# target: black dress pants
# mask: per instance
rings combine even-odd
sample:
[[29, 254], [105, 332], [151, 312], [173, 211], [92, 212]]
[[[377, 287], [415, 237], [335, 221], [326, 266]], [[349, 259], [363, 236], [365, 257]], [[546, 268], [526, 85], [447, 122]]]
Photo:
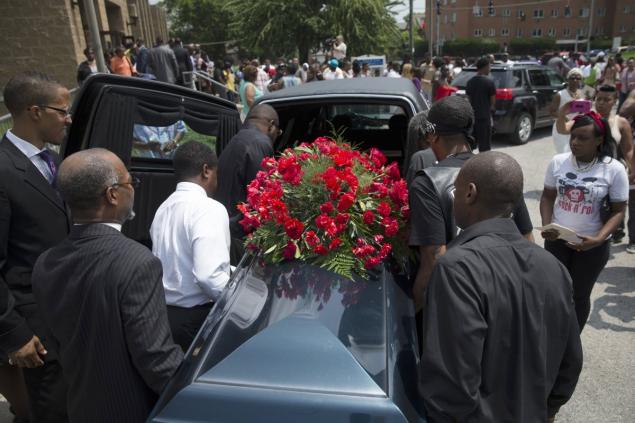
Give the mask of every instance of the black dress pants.
[[210, 311], [212, 307], [211, 303], [187, 308], [169, 305], [167, 307], [168, 319], [174, 342], [182, 348], [183, 352], [187, 351]]
[[577, 251], [568, 247], [565, 242], [560, 240], [552, 241], [545, 240], [545, 249], [554, 255], [558, 260], [562, 262], [569, 272], [573, 283], [573, 293], [577, 318], [579, 326], [581, 332], [587, 321], [590, 311], [590, 296], [594, 285], [608, 261], [610, 252], [610, 242], [606, 241], [598, 247], [585, 251]]
[[63, 377], [62, 369], [58, 361], [48, 361], [42, 367], [32, 368], [24, 368], [23, 373], [29, 401], [30, 415], [30, 421], [33, 423], [63, 423], [68, 421], [67, 411], [67, 386]]
[[489, 118], [485, 119], [476, 119], [473, 128], [473, 135], [478, 145], [479, 152], [483, 152], [491, 150], [491, 139], [492, 131], [491, 122]]

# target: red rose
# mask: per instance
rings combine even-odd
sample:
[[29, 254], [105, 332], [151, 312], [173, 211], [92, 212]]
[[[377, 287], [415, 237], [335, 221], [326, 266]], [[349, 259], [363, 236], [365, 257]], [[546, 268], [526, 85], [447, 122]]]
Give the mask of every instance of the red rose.
[[385, 217], [390, 215], [392, 210], [391, 209], [390, 205], [386, 202], [381, 201], [377, 207], [377, 211], [381, 216]]
[[297, 246], [292, 241], [288, 241], [288, 242], [284, 249], [282, 253], [284, 258], [290, 260], [294, 259], [297, 248]]
[[304, 224], [300, 221], [296, 219], [292, 218], [288, 218], [284, 223], [285, 231], [290, 238], [296, 240], [301, 238], [304, 228]]
[[321, 245], [317, 245], [314, 250], [316, 254], [320, 255], [324, 255], [328, 253], [328, 249], [322, 245], [320, 244]]
[[375, 222], [375, 215], [372, 211], [368, 210], [369, 211], [364, 212], [363, 217], [363, 222], [368, 225], [370, 225]]
[[320, 214], [317, 218], [316, 216], [315, 222], [316, 226], [320, 229], [326, 230], [332, 223], [334, 223], [333, 219], [328, 216], [324, 214]]
[[371, 148], [370, 153], [370, 159], [377, 168], [379, 168], [385, 164], [386, 162], [386, 157], [379, 150], [375, 148]]
[[374, 194], [375, 197], [380, 198], [385, 197], [388, 195], [389, 191], [387, 187], [383, 184], [381, 183], [375, 182], [371, 184], [371, 190]]
[[350, 218], [350, 215], [347, 213], [338, 213], [335, 219], [336, 223], [339, 225], [346, 225], [348, 222]]
[[388, 217], [384, 217], [382, 220], [382, 225], [384, 225], [384, 231], [386, 235], [386, 236], [391, 237], [397, 234], [398, 230], [399, 230], [398, 223], [395, 219]]
[[393, 183], [389, 193], [390, 197], [394, 203], [400, 206], [408, 203], [408, 194], [407, 185], [404, 180], [400, 180]]
[[384, 241], [384, 237], [380, 234], [378, 234], [374, 236], [374, 239], [376, 243], [380, 244]]
[[381, 263], [381, 259], [380, 259], [377, 257], [369, 257], [364, 264], [366, 269], [372, 269], [374, 268]]
[[336, 152], [333, 156], [333, 160], [336, 165], [340, 167], [351, 166], [353, 162], [354, 154], [352, 151], [344, 150], [340, 149], [340, 150]]
[[400, 175], [399, 169], [397, 165], [397, 163], [393, 162], [385, 168], [386, 173], [389, 177], [395, 181], [399, 180], [401, 176]]
[[307, 231], [305, 235], [305, 239], [308, 245], [312, 247], [314, 247], [319, 244], [320, 241], [319, 238], [314, 231], [310, 230], [308, 231]]
[[346, 193], [341, 196], [337, 206], [338, 211], [343, 212], [347, 210], [353, 205], [355, 201], [355, 197], [354, 195], [350, 193]]
[[409, 218], [410, 214], [410, 210], [408, 205], [404, 205], [400, 210], [402, 217], [407, 220]]
[[343, 241], [339, 238], [334, 238], [329, 245], [329, 250], [333, 250], [341, 246]]
[[334, 207], [332, 203], [333, 202], [326, 202], [321, 205], [320, 206], [320, 210], [322, 213], [329, 214], [333, 212], [334, 211]]

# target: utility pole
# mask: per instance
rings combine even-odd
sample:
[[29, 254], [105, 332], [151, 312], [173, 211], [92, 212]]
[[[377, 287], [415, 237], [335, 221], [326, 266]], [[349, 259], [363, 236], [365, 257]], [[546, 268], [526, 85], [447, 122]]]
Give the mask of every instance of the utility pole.
[[432, 4], [434, 0], [429, 0], [429, 8], [427, 5], [425, 10], [426, 18], [429, 18], [429, 24], [426, 31], [428, 38], [428, 53], [431, 58], [433, 54], [433, 14], [434, 16]]
[[595, 8], [595, 0], [591, 0], [591, 5], [589, 13], [589, 25], [587, 37], [587, 54], [591, 49], [591, 37], [593, 33], [593, 16]]
[[411, 59], [414, 64], [414, 28], [413, 24], [414, 20], [413, 13], [413, 4], [414, 0], [410, 0], [409, 3], [409, 21], [408, 25], [409, 31], [409, 44]]
[[440, 53], [440, 47], [439, 43], [440, 37], [440, 26], [441, 2], [440, 0], [436, 0], [436, 8], [437, 6], [436, 15], [436, 55], [438, 56]]
[[95, 52], [98, 71], [102, 73], [106, 73], [108, 72], [105, 61], [100, 37], [100, 33], [95, 10], [93, 0], [83, 0], [84, 6], [88, 19], [88, 24], [93, 46], [92, 47]]

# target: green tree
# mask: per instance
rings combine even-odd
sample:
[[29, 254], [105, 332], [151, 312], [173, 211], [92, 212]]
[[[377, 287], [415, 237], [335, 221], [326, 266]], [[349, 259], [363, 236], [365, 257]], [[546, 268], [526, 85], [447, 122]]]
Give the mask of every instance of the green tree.
[[[232, 20], [231, 10], [225, 9], [223, 0], [164, 0], [163, 4], [166, 8], [171, 26], [171, 35], [182, 39], [184, 43], [203, 43], [203, 49], [216, 59], [222, 59], [225, 53], [225, 44], [220, 42], [229, 40], [229, 24]], [[206, 44], [208, 43], [221, 43], [219, 44]]]
[[253, 0], [249, 2], [242, 0], [228, 0], [225, 8], [234, 18], [230, 28], [234, 37], [240, 39], [241, 47], [249, 49], [255, 53], [271, 57], [297, 54], [303, 59], [307, 58], [311, 49], [318, 48], [325, 39], [340, 34], [344, 36], [347, 47], [347, 55], [352, 56], [365, 53], [382, 52], [387, 45], [397, 45], [400, 41], [396, 23], [388, 7], [394, 4], [392, 0]]

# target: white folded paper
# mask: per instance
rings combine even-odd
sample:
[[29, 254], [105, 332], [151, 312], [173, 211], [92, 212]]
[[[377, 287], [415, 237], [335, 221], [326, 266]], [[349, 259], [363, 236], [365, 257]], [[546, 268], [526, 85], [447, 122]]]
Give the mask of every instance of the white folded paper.
[[576, 233], [576, 232], [568, 228], [555, 223], [551, 223], [545, 226], [536, 228], [538, 230], [542, 231], [553, 230], [558, 233], [558, 238], [571, 243], [575, 244], [579, 244], [583, 241]]

